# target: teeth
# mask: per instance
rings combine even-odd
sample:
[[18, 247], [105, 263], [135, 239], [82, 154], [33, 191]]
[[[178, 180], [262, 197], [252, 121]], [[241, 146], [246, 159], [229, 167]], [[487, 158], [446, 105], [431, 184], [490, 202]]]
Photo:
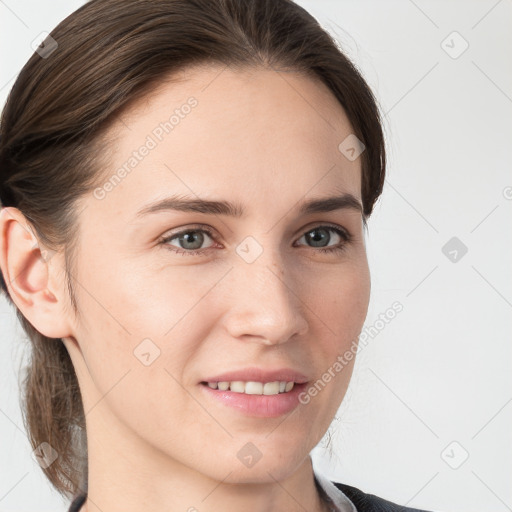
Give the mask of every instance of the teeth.
[[246, 382], [240, 381], [235, 381], [229, 382], [224, 381], [220, 382], [207, 382], [208, 386], [213, 389], [218, 389], [224, 391], [229, 390], [234, 392], [257, 395], [275, 395], [281, 393], [288, 392], [292, 390], [294, 386], [294, 382], [278, 381], [264, 383], [251, 381]]

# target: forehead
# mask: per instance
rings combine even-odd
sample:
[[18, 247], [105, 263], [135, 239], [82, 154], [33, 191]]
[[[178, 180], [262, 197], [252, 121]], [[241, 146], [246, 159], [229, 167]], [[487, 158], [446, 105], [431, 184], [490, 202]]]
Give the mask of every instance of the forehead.
[[306, 196], [344, 190], [360, 198], [360, 159], [349, 161], [337, 147], [353, 130], [343, 109], [330, 90], [317, 79], [295, 72], [267, 69], [234, 69], [224, 66], [202, 66], [188, 69], [170, 77], [151, 93], [122, 114], [111, 129], [110, 164], [102, 183], [110, 181], [111, 185], [102, 203], [122, 214], [136, 211], [148, 200], [164, 196], [168, 193], [229, 198], [242, 204], [254, 201], [260, 205], [266, 201], [274, 201], [279, 190], [279, 204], [268, 205], [271, 210], [293, 204]]

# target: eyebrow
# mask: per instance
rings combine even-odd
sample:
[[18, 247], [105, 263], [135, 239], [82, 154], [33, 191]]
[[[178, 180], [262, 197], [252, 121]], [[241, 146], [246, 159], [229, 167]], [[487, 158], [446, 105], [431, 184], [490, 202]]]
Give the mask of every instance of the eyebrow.
[[[210, 215], [222, 215], [237, 218], [242, 218], [245, 214], [244, 207], [239, 203], [235, 203], [223, 200], [209, 200], [198, 198], [192, 198], [185, 196], [170, 196], [149, 204], [144, 207], [137, 212], [136, 217], [141, 217], [153, 213], [170, 210], [200, 213]], [[349, 193], [344, 193], [340, 195], [322, 198], [314, 198], [302, 203], [299, 209], [300, 215], [306, 215], [314, 213], [322, 213], [346, 209], [356, 210], [363, 215], [363, 208], [360, 201], [353, 195]]]

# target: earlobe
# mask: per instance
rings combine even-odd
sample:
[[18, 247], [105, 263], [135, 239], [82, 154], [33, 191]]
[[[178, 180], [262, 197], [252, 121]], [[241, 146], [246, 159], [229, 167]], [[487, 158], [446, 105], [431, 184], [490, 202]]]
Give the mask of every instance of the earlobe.
[[50, 266], [41, 254], [48, 254], [41, 245], [23, 214], [16, 208], [2, 208], [0, 219], [0, 266], [12, 300], [31, 324], [40, 332], [47, 337], [56, 338], [69, 335], [69, 331], [62, 306], [62, 291], [53, 288], [50, 278]]

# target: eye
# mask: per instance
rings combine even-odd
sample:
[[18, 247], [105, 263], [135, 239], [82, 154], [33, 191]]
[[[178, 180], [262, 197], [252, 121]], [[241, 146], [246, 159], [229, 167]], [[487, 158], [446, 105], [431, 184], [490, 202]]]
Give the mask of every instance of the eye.
[[346, 248], [346, 244], [351, 241], [351, 235], [346, 231], [336, 226], [322, 225], [314, 228], [305, 233], [299, 240], [303, 238], [309, 242], [314, 244], [314, 248], [319, 246], [317, 244], [322, 244], [326, 241], [331, 241], [331, 235], [326, 235], [327, 232], [335, 232], [335, 238], [337, 237], [342, 240], [335, 245], [325, 247], [321, 245], [319, 251], [325, 253], [329, 253], [335, 251], [341, 252]]
[[167, 245], [170, 242], [176, 239], [179, 243], [184, 245], [184, 247], [175, 248], [171, 244], [171, 250], [179, 254], [193, 255], [207, 252], [207, 250], [212, 247], [210, 246], [205, 249], [198, 250], [204, 242], [205, 237], [204, 232], [209, 237], [213, 239], [213, 235], [210, 230], [203, 228], [199, 229], [191, 228], [163, 238], [160, 243]]
[[[213, 240], [214, 238], [212, 231], [203, 227], [199, 228], [193, 227], [162, 238], [159, 242], [174, 252], [179, 254], [191, 256], [208, 253], [214, 245], [212, 244], [205, 248], [200, 249], [205, 240], [205, 235]], [[309, 243], [313, 244], [312, 248], [318, 248], [318, 252], [327, 253], [337, 251], [343, 251], [346, 245], [352, 240], [352, 236], [345, 230], [337, 226], [321, 225], [307, 231], [299, 240], [304, 239]], [[329, 232], [335, 233], [335, 237], [340, 239], [336, 245], [323, 247], [323, 243], [331, 241], [332, 237]], [[175, 240], [182, 246], [177, 246], [170, 243]]]

